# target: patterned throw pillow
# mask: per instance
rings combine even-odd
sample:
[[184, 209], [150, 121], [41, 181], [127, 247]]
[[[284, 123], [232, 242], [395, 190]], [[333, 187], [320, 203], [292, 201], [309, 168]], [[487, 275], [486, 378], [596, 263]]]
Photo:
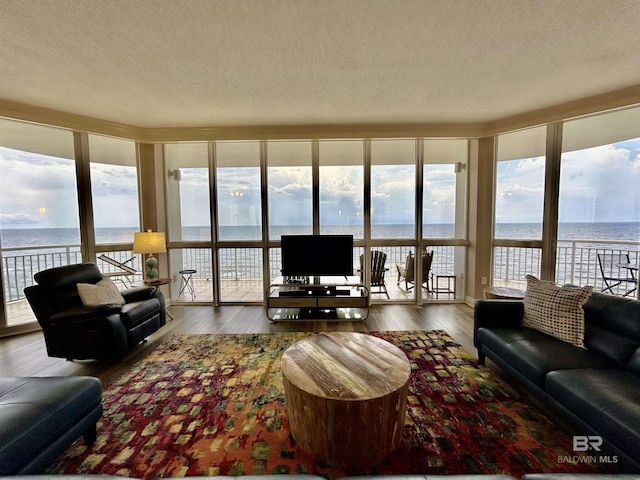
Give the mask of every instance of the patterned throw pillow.
[[526, 278], [527, 284], [524, 300], [524, 310], [523, 325], [535, 329], [576, 346], [584, 348], [584, 312], [582, 306], [591, 294], [593, 287], [559, 286], [552, 282], [540, 280], [529, 274]]
[[101, 304], [125, 304], [125, 299], [120, 293], [117, 287], [110, 278], [106, 277], [96, 284], [81, 283], [77, 284], [78, 292], [84, 305]]

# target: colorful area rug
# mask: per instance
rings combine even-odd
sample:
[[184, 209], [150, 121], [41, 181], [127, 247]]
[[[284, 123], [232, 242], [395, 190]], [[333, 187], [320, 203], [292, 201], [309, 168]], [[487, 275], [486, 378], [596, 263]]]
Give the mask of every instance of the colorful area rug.
[[173, 335], [127, 373], [104, 389], [104, 414], [99, 424], [97, 442], [89, 448], [78, 440], [48, 472], [53, 473], [109, 474], [145, 478], [180, 476], [306, 473], [322, 475], [328, 478], [364, 474], [406, 474], [506, 473], [518, 477], [530, 472], [588, 472], [602, 470], [602, 466], [565, 462], [576, 455], [572, 450], [572, 438], [560, 430], [491, 371], [478, 365], [474, 358], [443, 331], [417, 331], [413, 332], [370, 332], [404, 350], [412, 365], [407, 415], [400, 447], [385, 462], [362, 471], [346, 471], [319, 464], [297, 447], [289, 432], [279, 359], [288, 346], [311, 333], [296, 333], [229, 335]]

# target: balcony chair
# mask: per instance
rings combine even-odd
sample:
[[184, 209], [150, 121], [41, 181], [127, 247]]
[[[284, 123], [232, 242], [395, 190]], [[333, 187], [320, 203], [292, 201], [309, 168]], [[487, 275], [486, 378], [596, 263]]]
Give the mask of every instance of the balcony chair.
[[111, 278], [122, 283], [125, 288], [129, 287], [133, 285], [133, 275], [140, 275], [140, 272], [126, 264], [131, 263], [136, 257], [134, 256], [123, 262], [120, 262], [104, 254], [103, 254], [98, 257], [98, 259], [108, 264], [119, 268], [119, 271], [111, 272], [103, 272], [103, 276]]
[[[605, 286], [600, 291], [615, 294], [614, 289], [619, 286], [629, 284], [633, 286], [622, 295], [627, 296], [636, 291], [638, 279], [635, 276], [632, 268], [625, 267], [625, 265], [631, 266], [629, 254], [619, 253], [612, 254], [597, 254], [597, 259], [602, 278]], [[627, 276], [623, 276], [622, 271], [628, 272]]]
[[[372, 251], [371, 254], [371, 283], [370, 281], [371, 289], [370, 294], [384, 294], [390, 299], [386, 286], [385, 279], [385, 274], [386, 270], [385, 266], [387, 255], [381, 251]], [[361, 282], [364, 282], [363, 274], [364, 276], [364, 255], [360, 255], [360, 278]], [[377, 291], [372, 290], [374, 287], [378, 289]]]
[[27, 300], [43, 330], [48, 356], [69, 359], [113, 359], [121, 357], [167, 323], [164, 296], [155, 287], [141, 286], [119, 291], [113, 282], [102, 275], [95, 263], [82, 263], [43, 270], [34, 275], [35, 284], [24, 289]]
[[[400, 263], [396, 264], [398, 275], [398, 279], [397, 283], [400, 284], [400, 280], [404, 278], [405, 284], [405, 290], [409, 290], [415, 286], [415, 257], [413, 253], [410, 253], [406, 258], [405, 263]], [[433, 251], [429, 252], [425, 250], [422, 254], [422, 285], [429, 293], [430, 289], [429, 284], [430, 273], [433, 257]]]

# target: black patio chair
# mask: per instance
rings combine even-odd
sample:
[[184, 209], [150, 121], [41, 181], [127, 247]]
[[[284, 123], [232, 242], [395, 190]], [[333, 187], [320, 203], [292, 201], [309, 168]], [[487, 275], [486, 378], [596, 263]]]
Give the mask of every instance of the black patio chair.
[[631, 266], [629, 254], [621, 253], [614, 253], [610, 254], [597, 254], [598, 263], [602, 278], [605, 286], [600, 291], [616, 294], [613, 289], [621, 285], [625, 286], [629, 284], [634, 287], [625, 292], [622, 296], [627, 296], [633, 293], [637, 288], [637, 279], [634, 274], [632, 269], [624, 267], [627, 265]]

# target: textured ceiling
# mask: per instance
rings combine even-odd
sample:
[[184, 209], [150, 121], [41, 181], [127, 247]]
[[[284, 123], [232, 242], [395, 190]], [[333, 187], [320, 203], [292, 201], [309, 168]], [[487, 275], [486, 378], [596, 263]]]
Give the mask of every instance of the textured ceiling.
[[640, 84], [640, 0], [228, 0], [0, 0], [0, 99], [8, 100], [140, 127], [203, 127], [207, 126], [486, 122]]

